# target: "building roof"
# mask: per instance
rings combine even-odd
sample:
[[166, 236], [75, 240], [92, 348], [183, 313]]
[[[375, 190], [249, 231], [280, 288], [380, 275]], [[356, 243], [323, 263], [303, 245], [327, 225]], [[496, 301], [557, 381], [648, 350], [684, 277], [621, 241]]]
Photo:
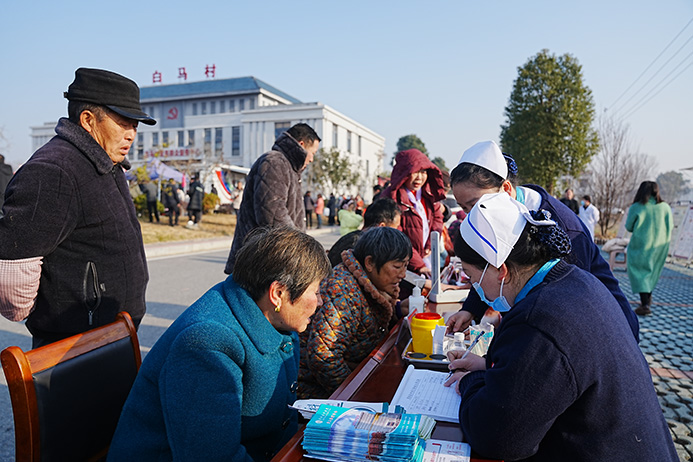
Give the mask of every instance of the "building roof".
[[229, 93], [248, 93], [257, 92], [263, 89], [289, 101], [294, 104], [302, 103], [301, 101], [274, 87], [253, 76], [235, 78], [206, 80], [202, 81], [150, 86], [140, 88], [140, 99], [143, 101], [153, 99], [160, 99], [196, 97]]

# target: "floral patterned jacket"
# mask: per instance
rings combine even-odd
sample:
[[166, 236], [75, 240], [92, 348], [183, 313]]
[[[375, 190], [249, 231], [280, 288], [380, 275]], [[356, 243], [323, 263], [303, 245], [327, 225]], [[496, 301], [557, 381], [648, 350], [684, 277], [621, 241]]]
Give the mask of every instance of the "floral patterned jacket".
[[385, 337], [393, 317], [393, 310], [396, 299], [385, 293], [378, 290], [369, 279], [350, 249], [342, 253], [342, 262], [334, 268], [333, 275], [322, 282], [320, 290], [323, 304], [313, 317], [307, 330], [300, 334], [300, 356], [298, 398], [328, 398], [358, 365]]

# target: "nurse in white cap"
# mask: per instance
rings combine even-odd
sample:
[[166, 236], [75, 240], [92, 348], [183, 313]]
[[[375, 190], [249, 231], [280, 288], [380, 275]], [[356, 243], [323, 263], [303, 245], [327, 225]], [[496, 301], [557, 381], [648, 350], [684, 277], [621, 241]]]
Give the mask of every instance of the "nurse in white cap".
[[571, 251], [570, 239], [546, 211], [531, 212], [522, 204], [502, 192], [481, 196], [460, 227], [460, 234], [455, 237], [455, 252], [479, 297], [504, 315], [484, 358], [469, 355], [462, 360], [458, 351], [451, 352], [451, 368], [461, 398], [459, 421], [465, 439], [479, 455], [493, 459], [547, 461], [676, 461], [677, 455], [652, 383], [648, 365], [615, 299], [594, 276], [563, 260]]
[[[525, 205], [528, 210], [542, 209], [550, 212], [552, 218], [568, 235], [572, 244], [571, 263], [593, 274], [602, 282], [617, 301], [631, 328], [632, 335], [638, 340], [639, 323], [608, 264], [601, 256], [600, 250], [594, 243], [589, 232], [574, 212], [538, 185], [515, 186], [518, 173], [517, 165], [512, 157], [503, 154], [494, 141], [482, 141], [472, 146], [463, 153], [459, 163], [451, 172], [451, 181], [452, 191], [457, 201], [464, 211], [469, 212], [483, 194], [503, 192]], [[462, 310], [448, 319], [449, 331], [457, 331], [465, 329], [474, 317], [479, 318], [484, 315], [488, 307], [473, 291], [464, 303]]]

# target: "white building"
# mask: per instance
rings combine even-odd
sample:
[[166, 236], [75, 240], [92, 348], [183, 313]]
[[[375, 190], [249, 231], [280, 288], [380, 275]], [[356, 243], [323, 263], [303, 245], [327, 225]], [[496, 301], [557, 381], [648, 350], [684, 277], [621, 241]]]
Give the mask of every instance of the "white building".
[[[335, 148], [348, 157], [355, 169], [361, 172], [361, 181], [349, 193], [361, 193], [367, 200], [371, 195], [371, 188], [377, 181], [377, 175], [381, 172], [385, 141], [383, 137], [347, 116], [322, 103], [304, 103], [254, 77], [235, 78], [142, 87], [140, 97], [143, 110], [159, 122], [154, 126], [140, 124], [137, 139], [128, 155], [135, 169], [153, 156], [188, 174], [202, 172], [206, 185], [212, 181], [204, 177], [216, 164], [228, 164], [249, 168], [260, 155], [270, 150], [277, 136], [296, 123], [303, 122], [311, 126], [322, 139], [320, 146], [326, 151]], [[53, 136], [54, 123], [32, 128], [33, 148], [37, 149]]]

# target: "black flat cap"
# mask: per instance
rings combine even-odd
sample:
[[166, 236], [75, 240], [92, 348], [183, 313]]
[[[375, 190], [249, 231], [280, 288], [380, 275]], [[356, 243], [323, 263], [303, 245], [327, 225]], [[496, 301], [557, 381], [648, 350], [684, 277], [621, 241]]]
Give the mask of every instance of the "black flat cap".
[[136, 120], [148, 125], [155, 125], [157, 121], [141, 110], [139, 88], [134, 81], [118, 74], [106, 70], [85, 68], [80, 68], [75, 71], [75, 79], [64, 93], [64, 97], [71, 101], [77, 101], [91, 103], [105, 106], [124, 117]]

